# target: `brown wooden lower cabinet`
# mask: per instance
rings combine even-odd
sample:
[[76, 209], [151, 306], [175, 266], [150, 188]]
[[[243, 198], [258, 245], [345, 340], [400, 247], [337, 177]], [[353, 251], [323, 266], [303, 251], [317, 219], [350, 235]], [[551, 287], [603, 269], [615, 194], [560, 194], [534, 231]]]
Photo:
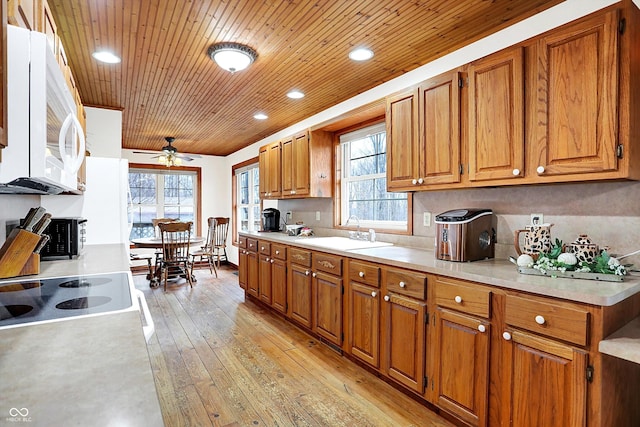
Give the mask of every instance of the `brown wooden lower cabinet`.
[[[259, 275], [268, 275], [272, 308], [362, 362], [469, 426], [511, 426], [515, 427], [574, 426], [604, 427], [635, 426], [640, 418], [640, 394], [636, 391], [640, 378], [640, 365], [600, 354], [597, 349], [598, 342], [640, 314], [640, 294], [608, 308], [519, 292], [493, 286], [399, 268], [288, 246], [272, 246], [268, 263], [266, 255], [259, 263], [257, 241], [247, 239], [240, 251], [239, 282], [248, 295], [264, 301], [267, 292], [259, 280]], [[347, 338], [343, 343], [343, 324]]]

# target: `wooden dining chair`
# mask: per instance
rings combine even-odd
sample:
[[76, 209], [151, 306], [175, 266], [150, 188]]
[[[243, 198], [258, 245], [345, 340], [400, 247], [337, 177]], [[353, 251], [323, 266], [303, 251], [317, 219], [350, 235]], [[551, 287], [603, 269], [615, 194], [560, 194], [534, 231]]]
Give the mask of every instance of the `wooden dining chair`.
[[216, 279], [218, 276], [217, 269], [215, 264], [213, 260], [214, 252], [215, 238], [217, 227], [217, 223], [215, 218], [209, 216], [208, 221], [207, 237], [204, 244], [200, 249], [195, 251], [191, 254], [192, 258], [192, 272], [195, 265], [196, 259], [197, 257], [201, 263], [205, 258], [209, 265], [210, 272], [213, 274], [215, 271]]
[[191, 234], [192, 222], [165, 222], [158, 225], [161, 231], [162, 247], [162, 257], [160, 261], [160, 267], [162, 270], [162, 278], [164, 282], [164, 290], [166, 291], [170, 269], [173, 273], [177, 272], [178, 275], [184, 275], [191, 287], [193, 286], [191, 263], [189, 252], [191, 240]]
[[230, 221], [228, 217], [214, 217], [216, 224], [214, 238], [213, 252], [213, 256], [216, 257], [218, 269], [220, 266], [220, 262], [221, 256], [224, 256], [226, 262], [228, 260], [226, 251], [228, 230]]
[[[152, 222], [154, 230], [154, 236], [159, 239], [161, 238], [161, 232], [158, 224], [164, 223], [173, 222], [179, 221], [179, 218], [152, 218]], [[162, 249], [160, 249], [155, 251], [154, 256], [155, 256], [154, 269], [159, 269], [162, 257]]]

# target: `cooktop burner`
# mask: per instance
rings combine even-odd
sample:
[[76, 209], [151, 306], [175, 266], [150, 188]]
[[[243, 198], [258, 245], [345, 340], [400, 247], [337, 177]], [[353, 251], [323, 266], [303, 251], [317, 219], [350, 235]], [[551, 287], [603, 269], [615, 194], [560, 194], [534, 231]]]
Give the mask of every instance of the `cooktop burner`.
[[0, 284], [0, 328], [7, 326], [42, 321], [122, 310], [132, 306], [129, 276], [126, 272], [51, 278], [37, 280], [31, 279], [20, 281], [7, 281]]

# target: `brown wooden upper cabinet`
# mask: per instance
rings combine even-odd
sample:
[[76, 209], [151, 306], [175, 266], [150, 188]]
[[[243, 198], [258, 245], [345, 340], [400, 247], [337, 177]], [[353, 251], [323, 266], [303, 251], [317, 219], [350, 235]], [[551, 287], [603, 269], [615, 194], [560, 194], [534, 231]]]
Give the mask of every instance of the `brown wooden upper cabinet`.
[[322, 131], [305, 131], [277, 142], [260, 147], [259, 154], [260, 191], [262, 198], [280, 199], [285, 198], [332, 197], [333, 155], [333, 139], [331, 133]]
[[534, 47], [536, 51], [535, 74], [537, 78], [535, 118], [535, 139], [532, 143], [531, 152], [532, 168], [537, 175], [543, 176], [606, 172], [618, 169], [617, 147], [618, 143], [618, 132], [619, 24], [619, 11], [615, 10], [553, 32], [539, 39]]
[[469, 180], [474, 181], [511, 178], [524, 176], [524, 83], [523, 48], [519, 47], [499, 52], [475, 62], [469, 66], [468, 80], [469, 84], [469, 131]]

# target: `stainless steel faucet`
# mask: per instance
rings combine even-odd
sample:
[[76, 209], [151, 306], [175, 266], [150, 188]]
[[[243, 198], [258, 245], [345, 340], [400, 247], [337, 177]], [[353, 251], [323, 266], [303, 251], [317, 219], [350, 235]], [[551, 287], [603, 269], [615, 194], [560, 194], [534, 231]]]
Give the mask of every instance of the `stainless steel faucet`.
[[348, 226], [351, 220], [354, 219], [356, 222], [357, 227], [356, 236], [355, 238], [359, 240], [361, 237], [360, 226], [360, 222], [359, 218], [355, 215], [351, 215], [348, 219], [345, 224], [345, 226]]

